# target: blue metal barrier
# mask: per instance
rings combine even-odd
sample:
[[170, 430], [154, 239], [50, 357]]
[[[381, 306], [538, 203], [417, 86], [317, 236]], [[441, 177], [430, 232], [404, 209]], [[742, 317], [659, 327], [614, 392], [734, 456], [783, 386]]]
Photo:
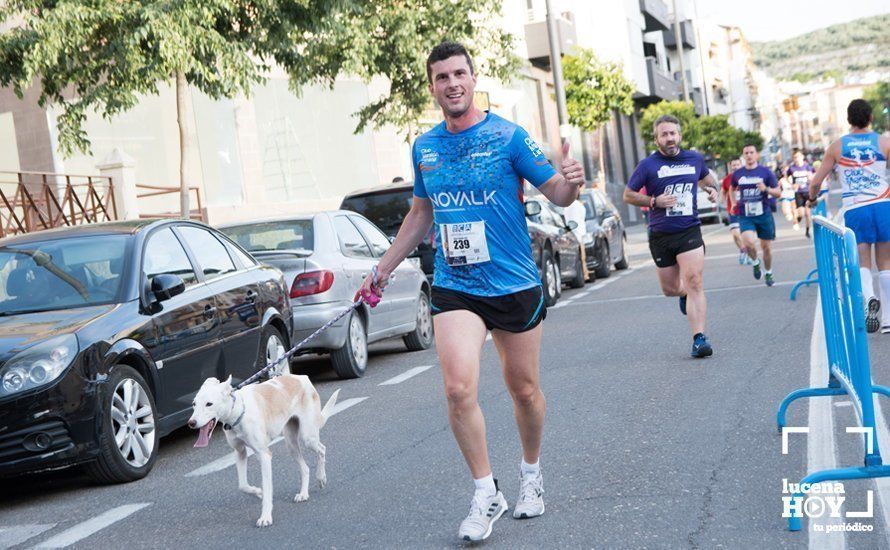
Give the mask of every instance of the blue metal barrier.
[[[792, 288], [790, 294], [790, 300], [794, 301], [796, 299], [796, 295], [799, 289], [803, 286], [808, 286], [819, 283], [816, 277], [818, 269], [813, 269], [806, 277], [806, 278], [796, 283]], [[813, 216], [822, 216], [827, 218], [827, 199], [821, 199], [813, 210]]]
[[[782, 431], [788, 406], [795, 400], [804, 397], [839, 395], [849, 395], [862, 426], [871, 430], [871, 437], [865, 440], [864, 466], [825, 470], [808, 474], [800, 484], [890, 476], [890, 467], [882, 464], [876, 429], [873, 398], [874, 393], [890, 396], [890, 388], [873, 384], [871, 374], [856, 240], [852, 231], [829, 221], [825, 217], [817, 216], [814, 220], [814, 235], [818, 274], [819, 288], [829, 367], [828, 386], [821, 388], [805, 388], [792, 392], [782, 401], [777, 416], [778, 430]], [[795, 493], [792, 498], [798, 512], [789, 517], [789, 531], [799, 531], [801, 527], [803, 493]]]

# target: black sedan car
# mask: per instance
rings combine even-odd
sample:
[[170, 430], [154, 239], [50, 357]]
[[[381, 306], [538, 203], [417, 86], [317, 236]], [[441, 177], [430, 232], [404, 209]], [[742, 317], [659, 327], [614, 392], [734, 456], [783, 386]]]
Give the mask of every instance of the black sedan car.
[[538, 266], [543, 287], [546, 306], [554, 306], [560, 297], [563, 280], [572, 288], [581, 288], [585, 284], [580, 251], [581, 244], [572, 232], [575, 222], [567, 222], [562, 214], [554, 210], [549, 201], [542, 197], [531, 197], [525, 201], [526, 218], [533, 256]]
[[194, 395], [206, 377], [244, 379], [286, 351], [292, 331], [289, 299], [281, 271], [262, 265], [220, 233], [201, 224], [180, 220], [146, 220], [88, 225], [40, 232], [0, 240], [0, 476], [83, 463], [87, 472], [100, 482], [127, 482], [147, 475], [157, 458], [159, 438], [187, 422]]
[[603, 192], [597, 189], [583, 190], [579, 198], [585, 208], [585, 218], [588, 240], [584, 243], [588, 270], [595, 274], [595, 278], [606, 278], [610, 276], [612, 265], [618, 270], [628, 269], [628, 262], [626, 248], [626, 231], [618, 209], [607, 197]]

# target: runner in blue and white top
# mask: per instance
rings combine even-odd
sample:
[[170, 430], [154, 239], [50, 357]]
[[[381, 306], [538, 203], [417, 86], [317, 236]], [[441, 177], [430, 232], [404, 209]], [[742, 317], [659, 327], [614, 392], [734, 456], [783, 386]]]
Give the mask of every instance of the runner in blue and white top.
[[678, 296], [681, 313], [687, 314], [693, 336], [692, 357], [699, 358], [711, 356], [714, 350], [704, 333], [707, 307], [702, 284], [702, 274], [704, 266], [704, 246], [697, 209], [697, 197], [699, 184], [706, 189], [712, 202], [717, 202], [718, 194], [716, 183], [710, 173], [701, 154], [679, 148], [682, 137], [679, 119], [665, 114], [656, 120], [653, 130], [658, 150], [642, 161], [633, 172], [624, 192], [624, 201], [632, 205], [650, 208], [649, 227], [649, 248], [657, 268], [658, 277], [665, 296]]
[[734, 205], [739, 211], [739, 223], [743, 241], [752, 264], [755, 279], [761, 279], [761, 265], [757, 252], [756, 243], [759, 238], [762, 251], [766, 286], [773, 286], [771, 243], [775, 238], [775, 223], [772, 212], [769, 206], [771, 197], [780, 197], [781, 191], [777, 179], [773, 171], [759, 164], [759, 153], [755, 144], [745, 144], [742, 152], [744, 166], [732, 174], [732, 189], [739, 193], [733, 195]]
[[880, 302], [875, 295], [871, 270], [872, 264], [872, 250], [874, 246], [882, 297], [885, 303], [890, 299], [890, 181], [888, 177], [890, 152], [890, 138], [878, 135], [870, 129], [872, 121], [872, 109], [869, 103], [861, 98], [849, 103], [847, 111], [851, 132], [830, 144], [824, 155], [823, 162], [810, 183], [809, 196], [811, 205], [815, 204], [820, 188], [827, 175], [834, 169], [842, 187], [844, 223], [854, 231], [858, 244], [863, 295], [866, 307], [866, 327], [869, 332], [875, 332], [880, 328], [883, 333], [890, 333], [890, 308], [885, 307], [882, 315], [883, 319], [879, 321]]
[[[482, 112], [472, 103], [476, 80], [471, 57], [462, 45], [447, 41], [435, 47], [427, 59], [428, 89], [442, 110], [445, 121], [417, 139], [414, 146], [415, 186], [413, 203], [391, 248], [385, 253], [378, 266], [379, 280], [385, 284], [394, 268], [412, 252], [435, 222], [441, 244], [437, 251], [435, 283], [430, 296], [438, 356], [443, 375], [450, 424], [477, 487], [468, 513], [457, 533], [462, 540], [479, 541], [490, 536], [493, 523], [509, 508], [493, 477], [486, 446], [484, 418], [477, 400], [481, 350], [489, 330], [501, 353], [505, 380], [514, 398], [515, 415], [521, 435], [520, 493], [512, 514], [517, 518], [530, 518], [544, 514], [543, 481], [539, 460], [546, 404], [539, 383], [539, 354], [545, 309], [542, 289], [527, 233], [523, 188], [526, 179], [556, 205], [567, 206], [576, 200], [585, 179], [580, 163], [568, 158], [568, 142], [563, 144], [561, 169], [556, 172], [538, 146], [522, 128], [494, 114]], [[375, 283], [369, 278], [362, 287], [369, 292]]]

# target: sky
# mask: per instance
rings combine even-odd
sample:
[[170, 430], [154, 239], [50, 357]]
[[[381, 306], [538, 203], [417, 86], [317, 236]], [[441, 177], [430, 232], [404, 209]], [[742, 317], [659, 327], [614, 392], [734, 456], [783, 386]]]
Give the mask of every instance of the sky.
[[695, 0], [700, 18], [711, 18], [722, 24], [733, 24], [739, 26], [749, 41], [762, 41], [781, 40], [799, 35], [813, 30], [863, 17], [890, 13], [890, 0]]

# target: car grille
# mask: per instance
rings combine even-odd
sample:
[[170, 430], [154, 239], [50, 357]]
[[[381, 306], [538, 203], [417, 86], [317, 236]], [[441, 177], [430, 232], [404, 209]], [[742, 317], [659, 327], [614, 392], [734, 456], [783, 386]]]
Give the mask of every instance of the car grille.
[[0, 464], [15, 461], [32, 456], [36, 456], [63, 449], [73, 445], [67, 429], [61, 420], [51, 420], [32, 425], [28, 427], [0, 435]]

